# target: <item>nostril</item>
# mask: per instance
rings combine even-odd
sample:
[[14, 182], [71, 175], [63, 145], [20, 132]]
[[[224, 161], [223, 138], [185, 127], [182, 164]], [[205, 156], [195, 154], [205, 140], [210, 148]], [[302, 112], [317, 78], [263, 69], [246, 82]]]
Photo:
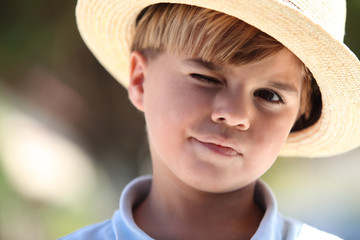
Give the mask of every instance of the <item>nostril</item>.
[[219, 116], [213, 118], [214, 122], [218, 123], [219, 124], [226, 124], [230, 126], [233, 126], [241, 130], [246, 130], [249, 128], [250, 124], [249, 119], [247, 118], [241, 118], [235, 119], [230, 116]]
[[250, 126], [250, 123], [248, 122], [245, 123], [244, 121], [244, 123], [237, 125], [237, 128], [243, 131], [248, 130]]

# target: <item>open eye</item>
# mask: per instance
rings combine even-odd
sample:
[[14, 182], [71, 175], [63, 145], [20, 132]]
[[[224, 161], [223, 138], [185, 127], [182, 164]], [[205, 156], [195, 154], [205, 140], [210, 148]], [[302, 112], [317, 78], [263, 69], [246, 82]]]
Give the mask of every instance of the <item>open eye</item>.
[[189, 75], [191, 76], [191, 77], [195, 79], [203, 82], [212, 84], [217, 85], [222, 85], [222, 82], [219, 80], [213, 77], [208, 76], [200, 74], [195, 73], [193, 73]]
[[273, 91], [269, 89], [259, 89], [261, 90], [257, 90], [254, 94], [254, 96], [259, 97], [269, 102], [274, 103], [284, 103], [284, 102], [280, 95]]

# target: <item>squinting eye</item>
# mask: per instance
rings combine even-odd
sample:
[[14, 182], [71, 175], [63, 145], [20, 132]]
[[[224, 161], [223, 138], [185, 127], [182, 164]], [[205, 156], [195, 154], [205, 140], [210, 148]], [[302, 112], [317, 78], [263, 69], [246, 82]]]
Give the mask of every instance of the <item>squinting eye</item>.
[[193, 73], [189, 75], [191, 76], [191, 77], [197, 80], [208, 83], [216, 85], [218, 84], [222, 84], [222, 82], [215, 78], [208, 76], [200, 74]]
[[254, 96], [259, 97], [267, 101], [274, 103], [284, 103], [283, 99], [276, 93], [274, 91], [267, 89], [263, 89], [256, 91], [254, 94]]

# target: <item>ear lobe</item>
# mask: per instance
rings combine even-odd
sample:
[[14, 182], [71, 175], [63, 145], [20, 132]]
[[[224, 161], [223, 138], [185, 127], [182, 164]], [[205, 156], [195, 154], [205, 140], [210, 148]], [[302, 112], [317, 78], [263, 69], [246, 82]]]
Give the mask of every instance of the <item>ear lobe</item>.
[[142, 53], [135, 51], [131, 53], [130, 58], [130, 80], [128, 88], [128, 96], [133, 105], [138, 109], [138, 110], [143, 111], [143, 107], [144, 85], [145, 71], [147, 66], [147, 61], [145, 57]]

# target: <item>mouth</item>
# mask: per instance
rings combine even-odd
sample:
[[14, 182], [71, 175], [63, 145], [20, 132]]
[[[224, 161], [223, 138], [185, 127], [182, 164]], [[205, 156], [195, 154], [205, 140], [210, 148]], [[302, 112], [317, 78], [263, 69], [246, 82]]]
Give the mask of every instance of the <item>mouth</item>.
[[241, 156], [242, 154], [230, 146], [224, 146], [225, 144], [216, 143], [204, 141], [199, 140], [195, 138], [193, 138], [197, 143], [217, 154], [227, 157], [232, 157]]

